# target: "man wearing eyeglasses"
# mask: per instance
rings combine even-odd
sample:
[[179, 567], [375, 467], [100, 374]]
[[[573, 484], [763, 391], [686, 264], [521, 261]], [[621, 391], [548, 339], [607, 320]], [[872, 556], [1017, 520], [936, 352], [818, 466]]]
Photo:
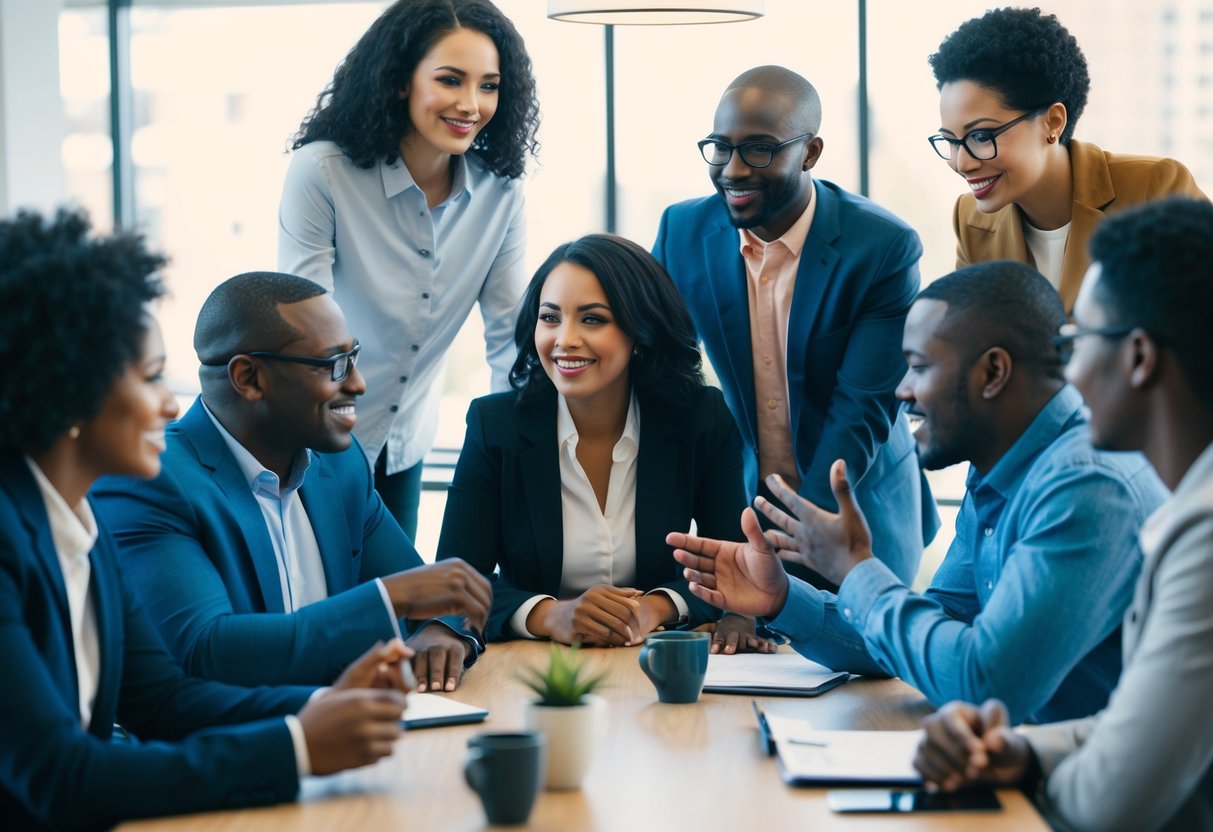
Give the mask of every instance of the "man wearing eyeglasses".
[[778, 473], [810, 502], [835, 508], [827, 476], [832, 461], [845, 458], [871, 522], [880, 558], [905, 582], [914, 579], [923, 547], [933, 536], [939, 522], [904, 420], [899, 419], [894, 389], [906, 369], [899, 344], [906, 313], [920, 284], [917, 265], [922, 249], [916, 232], [884, 209], [811, 174], [823, 151], [820, 100], [812, 84], [784, 67], [764, 66], [743, 72], [725, 91], [716, 110], [712, 133], [698, 144], [717, 195], [675, 204], [664, 212], [653, 253], [665, 265], [688, 306], [746, 444], [746, 478], [749, 495], [765, 494], [764, 478]]
[[192, 675], [238, 684], [326, 684], [375, 641], [400, 635], [400, 619], [405, 620], [421, 690], [453, 690], [480, 648], [475, 632], [483, 627], [492, 593], [487, 581], [460, 559], [426, 567], [375, 491], [369, 464], [353, 436], [357, 401], [367, 387], [356, 366], [360, 349], [335, 302], [318, 283], [289, 275], [259, 272], [235, 276], [214, 290], [200, 312], [194, 340], [200, 363], [201, 397], [181, 420], [167, 428], [161, 476], [152, 481], [113, 477], [97, 483], [93, 495], [119, 545], [124, 575], [136, 587], [169, 648]]

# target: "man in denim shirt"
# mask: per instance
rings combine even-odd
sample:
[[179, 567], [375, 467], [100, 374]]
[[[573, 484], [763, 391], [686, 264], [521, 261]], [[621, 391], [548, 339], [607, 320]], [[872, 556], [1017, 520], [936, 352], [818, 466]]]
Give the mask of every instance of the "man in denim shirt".
[[[751, 509], [742, 516], [749, 543], [733, 544], [671, 534], [694, 593], [714, 604], [764, 617], [770, 629], [788, 636], [799, 653], [838, 670], [900, 676], [937, 704], [958, 698], [976, 702], [995, 696], [1005, 701], [1014, 720], [1050, 721], [1089, 715], [1103, 707], [1120, 674], [1120, 623], [1143, 559], [1135, 532], [1167, 493], [1142, 456], [1094, 452], [1080, 394], [1064, 382], [1052, 337], [1066, 318], [1061, 301], [1048, 282], [1030, 267], [1004, 261], [970, 266], [939, 280], [920, 293], [908, 316], [902, 346], [910, 369], [897, 392], [912, 420], [922, 420], [914, 434], [923, 467], [940, 468], [967, 460], [971, 468], [953, 542], [927, 593], [915, 594], [872, 555], [867, 523], [852, 498], [844, 466], [836, 462], [830, 477], [841, 511], [831, 515], [800, 499], [775, 476], [768, 481], [774, 495], [795, 511], [792, 517], [759, 497], [755, 504], [784, 531], [762, 536]], [[836, 596], [786, 576], [778, 558], [804, 563], [841, 585]]]

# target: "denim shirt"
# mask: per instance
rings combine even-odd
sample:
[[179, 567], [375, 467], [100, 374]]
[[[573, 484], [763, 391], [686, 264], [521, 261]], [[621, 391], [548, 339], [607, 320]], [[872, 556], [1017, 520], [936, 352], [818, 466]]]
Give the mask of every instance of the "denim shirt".
[[955, 698], [978, 703], [995, 696], [1006, 703], [1013, 721], [1052, 721], [1089, 715], [1104, 707], [1121, 671], [1120, 620], [1131, 598], [1143, 558], [1136, 533], [1146, 518], [1166, 498], [1167, 491], [1141, 455], [1095, 452], [1077, 391], [1068, 385], [1054, 396], [1010, 449], [985, 475], [971, 469], [953, 541], [926, 594], [914, 594], [876, 558], [860, 563], [847, 577], [835, 597], [793, 579], [785, 608], [767, 625], [788, 636], [799, 653], [832, 667], [858, 673], [896, 675], [916, 687], [936, 706]]

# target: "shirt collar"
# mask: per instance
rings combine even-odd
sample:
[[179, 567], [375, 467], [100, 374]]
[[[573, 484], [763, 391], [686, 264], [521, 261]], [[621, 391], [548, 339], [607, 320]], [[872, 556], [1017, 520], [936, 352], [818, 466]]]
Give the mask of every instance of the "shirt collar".
[[990, 471], [983, 476], [975, 468], [971, 468], [965, 484], [970, 494], [980, 488], [990, 488], [1009, 500], [1038, 456], [1076, 421], [1083, 422], [1081, 396], [1075, 388], [1067, 384], [1043, 407], [1028, 427]]
[[[412, 188], [421, 191], [401, 157], [397, 157], [392, 163], [381, 160], [379, 165], [386, 198], [390, 199]], [[451, 191], [444, 204], [453, 200], [466, 193], [470, 198], [475, 188], [475, 169], [465, 154], [451, 157], [454, 168]]]
[[[624, 461], [638, 450], [639, 436], [639, 412], [634, 392], [630, 399], [623, 432], [613, 451], [612, 458], [615, 462]], [[575, 451], [579, 436], [564, 396], [557, 394], [557, 429], [558, 447], [563, 451], [566, 446]]]
[[789, 229], [780, 237], [769, 243], [763, 241], [746, 228], [739, 229], [739, 250], [744, 257], [748, 249], [760, 258], [767, 246], [776, 243], [782, 243], [791, 253], [794, 258], [799, 258], [811, 226], [815, 210], [816, 197], [815, 196], [816, 189], [814, 185], [810, 190], [810, 198], [803, 212]]
[[230, 434], [203, 402], [203, 408], [222, 438], [248, 483], [251, 491], [255, 494], [263, 494], [280, 499], [301, 486], [312, 461], [312, 452], [306, 448], [296, 455], [292, 464], [292, 468], [285, 485], [281, 484], [277, 475], [263, 466], [235, 437]]
[[54, 546], [62, 559], [71, 562], [86, 558], [94, 547], [98, 536], [97, 524], [88, 500], [84, 499], [74, 508], [68, 506], [65, 500], [36, 463], [26, 455], [25, 460], [32, 473], [41, 493], [48, 517]]

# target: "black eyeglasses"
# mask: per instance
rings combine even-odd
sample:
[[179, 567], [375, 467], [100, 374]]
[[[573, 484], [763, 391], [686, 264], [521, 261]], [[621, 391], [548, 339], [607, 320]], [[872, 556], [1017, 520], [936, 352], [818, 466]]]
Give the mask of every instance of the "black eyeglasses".
[[721, 167], [729, 163], [734, 150], [740, 155], [742, 162], [751, 168], [760, 169], [769, 166], [772, 162], [774, 154], [779, 150], [799, 140], [813, 137], [815, 133], [806, 133], [780, 143], [774, 143], [762, 141], [747, 141], [735, 145], [712, 138], [700, 140], [697, 144], [704, 161], [714, 167]]
[[1060, 363], [1064, 365], [1069, 363], [1074, 353], [1075, 340], [1085, 336], [1095, 336], [1113, 339], [1122, 338], [1139, 328], [1137, 325], [1117, 325], [1094, 328], [1086, 328], [1070, 322], [1060, 327], [1058, 336], [1054, 337], [1053, 341]]
[[[310, 366], [330, 368], [331, 381], [340, 382], [347, 377], [351, 368], [356, 365], [361, 348], [360, 344], [356, 340], [353, 347], [350, 351], [323, 358], [286, 354], [268, 351], [251, 351], [243, 353], [237, 353], [253, 357], [302, 364]], [[232, 361], [230, 357], [227, 361], [219, 362], [203, 362], [203, 366], [225, 366]]]
[[962, 145], [974, 160], [985, 161], [994, 159], [997, 155], [996, 137], [1023, 121], [1040, 113], [1043, 108], [1036, 108], [994, 129], [974, 129], [959, 139], [939, 134], [928, 137], [929, 142], [935, 151], [942, 159], [950, 161], [956, 156]]

